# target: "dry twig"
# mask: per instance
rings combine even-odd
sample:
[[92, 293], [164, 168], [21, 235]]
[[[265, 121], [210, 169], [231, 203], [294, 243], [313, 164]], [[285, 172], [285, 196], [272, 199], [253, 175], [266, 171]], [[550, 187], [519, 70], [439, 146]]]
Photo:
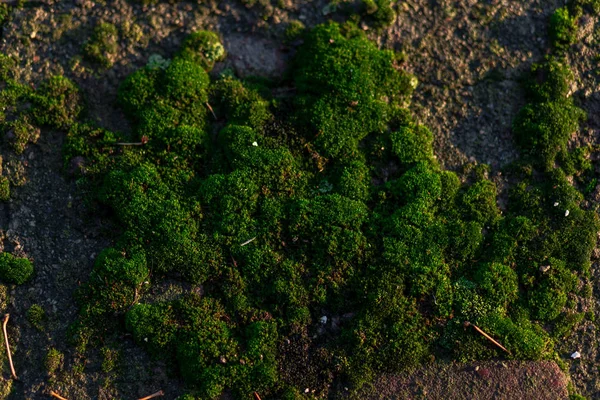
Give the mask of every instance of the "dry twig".
[[67, 399], [61, 396], [55, 392], [54, 391], [50, 391], [50, 394], [51, 396], [61, 400], [67, 400]]
[[254, 395], [255, 400], [261, 400], [261, 399], [258, 393], [257, 392], [253, 392], [253, 397]]
[[165, 393], [161, 390], [157, 392], [148, 396], [138, 399], [139, 400], [148, 400], [157, 397], [165, 395], [163, 394]]
[[213, 109], [209, 103], [207, 102], [205, 102], [205, 103], [207, 107], [210, 111], [216, 121], [218, 119]]
[[240, 246], [244, 246], [250, 243], [256, 239], [256, 237], [253, 238], [248, 240], [241, 244]]
[[115, 143], [115, 145], [122, 146], [140, 146], [144, 145], [148, 142], [149, 138], [145, 135], [141, 137], [141, 141], [139, 142], [119, 142]]
[[468, 321], [465, 321], [464, 326], [469, 327], [467, 326], [472, 326], [475, 330], [486, 338], [494, 344], [509, 354], [511, 353], [507, 350], [507, 349], [494, 339], [478, 327], [476, 325], [472, 324]]
[[7, 324], [10, 316], [9, 314], [5, 314], [5, 316], [3, 324], [3, 331], [5, 340], [5, 344], [8, 358], [11, 370], [12, 377], [16, 380], [18, 379], [16, 374], [12, 360], [12, 355], [11, 355], [9, 343], [7, 331]]

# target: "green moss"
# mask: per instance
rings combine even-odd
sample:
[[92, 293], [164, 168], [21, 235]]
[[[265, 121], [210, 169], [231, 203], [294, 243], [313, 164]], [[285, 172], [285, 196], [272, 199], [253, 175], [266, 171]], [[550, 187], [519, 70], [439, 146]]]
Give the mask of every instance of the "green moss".
[[7, 137], [15, 153], [22, 154], [29, 143], [34, 143], [39, 139], [40, 133], [40, 129], [34, 126], [29, 121], [29, 119], [26, 115], [21, 118], [6, 124], [8, 131]]
[[97, 258], [89, 280], [79, 294], [79, 301], [82, 305], [81, 315], [87, 323], [95, 325], [99, 323], [103, 327], [109, 328], [101, 320], [107, 316], [125, 312], [136, 300], [143, 289], [143, 285], [149, 274], [144, 253], [131, 249], [129, 254], [114, 248], [109, 248], [102, 251]]
[[102, 361], [102, 365], [101, 367], [103, 372], [106, 373], [116, 372], [119, 364], [121, 354], [118, 350], [112, 349], [108, 347], [103, 347], [101, 350], [103, 360]]
[[207, 71], [211, 71], [215, 63], [221, 61], [225, 58], [226, 54], [225, 50], [217, 34], [213, 32], [205, 31], [198, 31], [191, 34], [187, 37], [178, 53], [178, 57], [188, 60], [200, 66]]
[[535, 102], [552, 102], [559, 101], [567, 97], [574, 77], [570, 69], [564, 64], [553, 59], [549, 59], [542, 63], [532, 65], [530, 74], [524, 79], [524, 84], [528, 97]]
[[48, 126], [55, 128], [66, 128], [74, 123], [83, 110], [82, 101], [79, 91], [75, 84], [68, 79], [62, 76], [54, 76], [43, 82], [32, 98], [33, 106], [32, 113], [34, 121], [38, 124]]
[[32, 262], [25, 258], [18, 258], [9, 253], [3, 252], [0, 255], [0, 280], [1, 280], [7, 283], [11, 283], [19, 285], [24, 283], [32, 277], [34, 270]]
[[175, 102], [181, 102], [188, 103], [199, 102], [204, 103], [208, 100], [208, 96], [206, 90], [209, 84], [209, 78], [205, 70], [197, 64], [182, 58], [175, 58], [165, 70], [164, 87], [165, 95], [169, 97]]
[[0, 176], [0, 201], [5, 201], [9, 200], [10, 196], [10, 183], [9, 179], [5, 176]]
[[172, 322], [174, 318], [174, 311], [172, 305], [158, 303], [156, 304], [138, 304], [133, 307], [127, 312], [126, 323], [127, 328], [133, 335], [135, 341], [147, 348], [154, 357], [159, 357], [160, 355], [167, 354], [174, 344], [176, 327]]
[[366, 20], [368, 21], [369, 25], [376, 29], [383, 29], [393, 24], [397, 16], [393, 7], [394, 3], [390, 0], [362, 0], [363, 12], [366, 16]]
[[320, 25], [308, 34], [304, 46], [300, 49], [296, 59], [302, 61], [297, 63], [293, 74], [298, 91], [298, 105], [302, 110], [300, 117], [311, 131], [318, 149], [327, 157], [339, 157], [357, 152], [358, 142], [371, 133], [382, 132], [391, 118], [390, 105], [402, 103], [412, 91], [411, 79], [408, 74], [400, 72], [393, 67], [393, 51], [379, 51], [361, 32], [345, 38], [338, 24]]
[[256, 85], [254, 87], [232, 77], [226, 76], [215, 82], [212, 89], [212, 95], [215, 99], [214, 105], [217, 115], [227, 115], [227, 119], [230, 124], [246, 125], [260, 131], [272, 115], [269, 109], [269, 102], [259, 93], [265, 91], [264, 86]]
[[478, 270], [476, 276], [476, 280], [486, 299], [498, 307], [506, 308], [511, 303], [517, 299], [518, 295], [518, 277], [515, 271], [508, 266], [497, 263], [482, 265]]
[[27, 314], [27, 319], [33, 327], [34, 326], [37, 330], [43, 331], [46, 318], [45, 310], [38, 304], [34, 304], [28, 309]]
[[304, 34], [306, 30], [305, 25], [301, 21], [297, 20], [291, 20], [288, 25], [285, 31], [285, 39], [289, 42], [293, 42], [293, 41], [301, 39], [302, 35]]
[[586, 117], [585, 112], [568, 101], [563, 101], [528, 104], [520, 110], [513, 124], [513, 130], [517, 143], [526, 153], [534, 155], [539, 158], [544, 166], [550, 167], [559, 151], [564, 149], [571, 134], [577, 130], [579, 122]]
[[391, 133], [392, 149], [402, 164], [407, 165], [422, 161], [431, 161], [434, 159], [433, 148], [433, 135], [429, 129], [421, 125], [411, 125], [407, 126], [402, 126], [398, 131]]
[[113, 64], [119, 50], [119, 33], [117, 27], [111, 23], [103, 22], [96, 25], [90, 38], [85, 44], [83, 48], [83, 55], [90, 61], [97, 64], [103, 68], [110, 68]]
[[567, 6], [557, 9], [551, 17], [550, 22], [549, 34], [553, 46], [560, 51], [565, 50], [573, 44], [574, 44], [577, 38], [577, 16], [571, 14]]
[[55, 348], [50, 348], [47, 353], [44, 359], [44, 364], [46, 371], [49, 376], [54, 376], [57, 372], [63, 368], [64, 358], [64, 354]]
[[[587, 152], [566, 150], [567, 132], [576, 129], [582, 114], [567, 97], [569, 75], [564, 66], [550, 62], [534, 67], [535, 83], [527, 88], [529, 103], [515, 120], [515, 135], [531, 164], [509, 174], [508, 206], [499, 212], [497, 186], [488, 179], [489, 166], [475, 165], [461, 175], [445, 170], [434, 160], [432, 132], [415, 122], [406, 107], [417, 80], [398, 70], [394, 53], [380, 50], [355, 27], [330, 23], [306, 32], [290, 73], [297, 92], [278, 91], [278, 83], [254, 78], [240, 80], [227, 73], [210, 77], [201, 39], [187, 43], [173, 61], [147, 66], [129, 76], [119, 88], [119, 103], [133, 124], [132, 134], [115, 133], [83, 123], [74, 124], [66, 139], [67, 162], [84, 156], [84, 176], [94, 205], [113, 216], [119, 233], [112, 248], [100, 253], [89, 280], [79, 293], [80, 317], [73, 329], [78, 353], [121, 334], [122, 321], [136, 343], [167, 363], [183, 378], [190, 398], [215, 398], [228, 391], [236, 398], [247, 398], [255, 391], [268, 398], [298, 398], [305, 388], [304, 379], [290, 378], [289, 369], [326, 381], [334, 374], [353, 391], [370, 382], [380, 373], [401, 371], [433, 357], [446, 356], [462, 361], [500, 357], [500, 351], [463, 322], [471, 321], [508, 347], [511, 358], [536, 359], [551, 357], [555, 338], [573, 327], [577, 280], [590, 274], [589, 260], [600, 224], [594, 213], [580, 208], [583, 198], [564, 173], [591, 171]], [[180, 286], [176, 293], [145, 290], [155, 283]], [[18, 90], [6, 98], [7, 105], [24, 95]], [[138, 142], [125, 147], [116, 142]]]

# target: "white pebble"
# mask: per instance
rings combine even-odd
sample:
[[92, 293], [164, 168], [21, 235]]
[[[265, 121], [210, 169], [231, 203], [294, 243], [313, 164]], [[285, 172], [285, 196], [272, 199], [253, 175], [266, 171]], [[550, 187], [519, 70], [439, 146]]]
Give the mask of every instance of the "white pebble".
[[252, 144], [252, 146], [253, 146], [257, 147], [258, 145], [258, 144], [255, 140]]
[[559, 205], [559, 202], [556, 202], [553, 204], [555, 208], [556, 207]]
[[327, 316], [322, 316], [320, 319], [321, 324], [326, 324], [328, 319]]
[[308, 388], [306, 388], [304, 392], [307, 393], [309, 393], [310, 389]]
[[575, 352], [571, 354], [571, 358], [574, 359], [578, 359], [582, 356], [581, 355], [578, 351], [575, 351]]
[[566, 210], [565, 212], [565, 216], [566, 218], [569, 214], [569, 210]]

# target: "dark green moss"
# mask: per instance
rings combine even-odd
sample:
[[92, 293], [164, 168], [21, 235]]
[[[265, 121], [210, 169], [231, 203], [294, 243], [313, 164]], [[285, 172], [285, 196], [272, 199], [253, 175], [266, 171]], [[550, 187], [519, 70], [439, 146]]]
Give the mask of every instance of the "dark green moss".
[[44, 329], [44, 324], [46, 319], [46, 315], [44, 310], [39, 304], [34, 304], [28, 309], [27, 314], [27, 319], [32, 326], [41, 331], [45, 330]]
[[547, 168], [551, 166], [558, 152], [565, 147], [569, 138], [573, 132], [577, 130], [579, 122], [587, 117], [585, 112], [565, 99], [560, 101], [528, 104], [520, 110], [513, 124], [513, 131], [518, 145], [529, 154], [535, 154]]
[[[289, 73], [297, 92], [278, 95], [277, 83], [259, 79], [236, 79], [230, 72], [209, 78], [204, 46], [210, 38], [195, 35], [170, 63], [146, 66], [129, 76], [119, 89], [119, 103], [134, 125], [130, 136], [106, 131], [87, 124], [75, 124], [66, 138], [67, 160], [84, 156], [87, 181], [97, 207], [113, 214], [119, 233], [113, 248], [101, 252], [90, 278], [80, 291], [80, 321], [74, 328], [78, 352], [124, 322], [138, 344], [173, 365], [186, 383], [190, 398], [215, 398], [227, 390], [236, 398], [247, 398], [255, 391], [274, 398], [298, 398], [304, 387], [285, 372], [295, 352], [281, 351], [300, 337], [308, 338], [301, 357], [324, 361], [302, 369], [331, 381], [334, 374], [354, 391], [382, 372], [396, 372], [434, 357], [450, 357], [461, 361], [500, 357], [499, 350], [463, 323], [470, 320], [505, 345], [514, 359], [550, 358], [554, 344], [548, 333], [555, 337], [570, 328], [578, 279], [589, 274], [589, 259], [600, 225], [594, 213], [580, 208], [583, 197], [569, 182], [564, 172], [585, 168], [588, 155], [565, 149], [569, 133], [576, 129], [583, 114], [567, 98], [569, 73], [562, 65], [550, 63], [534, 67], [533, 74], [542, 76], [527, 88], [530, 102], [515, 120], [515, 135], [530, 163], [512, 176], [507, 207], [500, 213], [497, 186], [487, 178], [491, 168], [476, 164], [460, 175], [442, 169], [434, 158], [432, 133], [415, 122], [406, 107], [416, 80], [397, 69], [394, 53], [380, 50], [353, 26], [330, 23], [307, 32]], [[187, 292], [168, 301], [155, 299], [148, 276], [155, 282], [177, 282]]]
[[19, 285], [25, 283], [32, 277], [34, 270], [32, 263], [28, 259], [16, 257], [9, 253], [3, 252], [0, 255], [0, 280], [1, 280], [7, 283], [11, 283]]

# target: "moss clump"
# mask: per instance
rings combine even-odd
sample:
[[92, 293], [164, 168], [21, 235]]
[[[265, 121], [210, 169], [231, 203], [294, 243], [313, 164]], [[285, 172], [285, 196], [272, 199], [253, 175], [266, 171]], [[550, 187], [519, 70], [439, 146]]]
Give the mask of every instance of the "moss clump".
[[[561, 65], [540, 66], [541, 80], [528, 88], [530, 102], [515, 123], [515, 133], [532, 163], [515, 176], [506, 211], [499, 212], [496, 187], [483, 165], [466, 170], [462, 176], [443, 170], [434, 157], [432, 133], [415, 122], [405, 107], [416, 81], [396, 67], [393, 52], [381, 51], [352, 26], [329, 23], [307, 32], [289, 75], [297, 87], [297, 96], [276, 96], [275, 83], [259, 79], [239, 80], [227, 72], [213, 78], [205, 73], [211, 67], [188, 45], [169, 63], [142, 68], [126, 79], [119, 91], [119, 101], [134, 126], [131, 136], [107, 132], [86, 124], [76, 125], [68, 135], [69, 158], [86, 155], [91, 199], [112, 214], [121, 231], [112, 248], [100, 253], [90, 279], [79, 294], [78, 352], [108, 332], [105, 320], [115, 321], [112, 330], [118, 331], [119, 321], [153, 357], [168, 360], [182, 376], [192, 397], [214, 398], [229, 390], [235, 398], [245, 398], [255, 391], [274, 398], [297, 398], [307, 385], [287, 372], [288, 365], [306, 372], [306, 380], [329, 381], [335, 373], [355, 391], [381, 372], [396, 372], [433, 357], [449, 355], [462, 361], [498, 357], [498, 350], [462, 323], [471, 321], [502, 342], [518, 359], [539, 359], [552, 355], [553, 341], [573, 321], [574, 303], [565, 301], [576, 291], [577, 280], [589, 273], [589, 258], [600, 224], [594, 213], [580, 209], [582, 197], [552, 160], [575, 168], [584, 162], [564, 148], [566, 131], [577, 128], [580, 113], [566, 97], [565, 86], [550, 87], [569, 76]], [[154, 282], [181, 282], [185, 293], [166, 299], [143, 293], [149, 275]], [[141, 144], [114, 149], [115, 140], [137, 141]], [[218, 120], [209, 114], [205, 103], [209, 103]], [[201, 284], [204, 294], [194, 293]]]
[[513, 130], [516, 140], [520, 147], [528, 153], [538, 155], [543, 165], [549, 168], [560, 150], [565, 148], [570, 135], [578, 128], [578, 123], [586, 117], [585, 112], [574, 105], [568, 99], [560, 101], [537, 103], [530, 103], [520, 110], [513, 124]]
[[213, 32], [205, 31], [198, 31], [189, 35], [185, 40], [178, 54], [178, 57], [188, 60], [202, 67], [207, 71], [211, 71], [217, 61], [221, 61], [225, 58], [226, 54], [225, 50], [217, 34]]
[[544, 62], [532, 65], [530, 73], [524, 78], [524, 85], [528, 98], [532, 101], [537, 103], [552, 102], [559, 101], [567, 97], [570, 89], [570, 85], [573, 80], [573, 74], [569, 68], [565, 64], [553, 59], [547, 59]]
[[363, 14], [365, 14], [365, 18], [369, 25], [376, 29], [383, 29], [393, 24], [396, 19], [397, 15], [393, 7], [393, 2], [390, 0], [362, 0]]
[[354, 31], [345, 36], [339, 25], [335, 24], [320, 25], [307, 35], [304, 46], [300, 49], [296, 60], [302, 60], [295, 66], [293, 74], [298, 91], [297, 105], [301, 111], [299, 117], [311, 131], [318, 150], [326, 157], [341, 157], [345, 155], [356, 154], [359, 141], [370, 134], [384, 131], [391, 120], [392, 110], [408, 98], [413, 89], [410, 76], [395, 69], [393, 65], [393, 51], [381, 51], [360, 32]]
[[29, 143], [34, 143], [39, 139], [40, 133], [40, 129], [31, 124], [28, 117], [24, 116], [23, 118], [10, 122], [6, 124], [8, 131], [7, 136], [12, 147], [16, 154], [22, 154]]
[[102, 251], [97, 258], [88, 283], [84, 286], [79, 294], [79, 301], [84, 304], [82, 315], [90, 324], [102, 323], [100, 318], [124, 311], [133, 304], [142, 288], [142, 284], [148, 279], [149, 272], [147, 268], [145, 254], [140, 251], [130, 250], [129, 254], [114, 248], [109, 248]]
[[505, 308], [518, 298], [518, 277], [515, 271], [508, 266], [497, 263], [492, 263], [481, 266], [477, 271], [476, 280], [486, 299], [490, 302], [498, 307]]
[[44, 359], [44, 364], [46, 371], [49, 376], [53, 376], [59, 371], [63, 368], [64, 358], [64, 354], [55, 348], [50, 348], [47, 353]]
[[288, 25], [285, 32], [285, 38], [288, 42], [292, 42], [296, 40], [300, 39], [306, 30], [305, 25], [301, 21], [297, 20], [291, 20]]
[[10, 182], [7, 176], [0, 176], [0, 201], [5, 201], [9, 200], [10, 196]]
[[83, 55], [90, 61], [97, 64], [103, 68], [109, 68], [113, 65], [119, 49], [119, 33], [117, 27], [110, 23], [102, 22], [95, 27], [90, 38], [85, 44], [83, 48]]
[[37, 330], [43, 331], [46, 318], [45, 310], [38, 304], [33, 304], [27, 312], [27, 319], [33, 327], [34, 326]]
[[33, 105], [32, 113], [34, 121], [40, 125], [63, 129], [73, 124], [83, 110], [82, 101], [79, 91], [75, 84], [68, 79], [62, 76], [53, 76], [44, 82], [31, 98]]
[[423, 161], [432, 161], [434, 158], [432, 143], [433, 145], [433, 135], [429, 129], [421, 125], [412, 124], [401, 126], [398, 131], [392, 132], [391, 136], [392, 146], [392, 150], [403, 165], [408, 165]]
[[7, 283], [11, 283], [19, 285], [24, 283], [32, 277], [34, 270], [32, 263], [28, 259], [16, 257], [9, 253], [3, 252], [0, 255], [0, 280], [1, 280]]
[[550, 22], [549, 34], [553, 46], [560, 51], [565, 50], [577, 41], [577, 22], [578, 16], [572, 14], [567, 6], [565, 6], [556, 10], [551, 17]]

